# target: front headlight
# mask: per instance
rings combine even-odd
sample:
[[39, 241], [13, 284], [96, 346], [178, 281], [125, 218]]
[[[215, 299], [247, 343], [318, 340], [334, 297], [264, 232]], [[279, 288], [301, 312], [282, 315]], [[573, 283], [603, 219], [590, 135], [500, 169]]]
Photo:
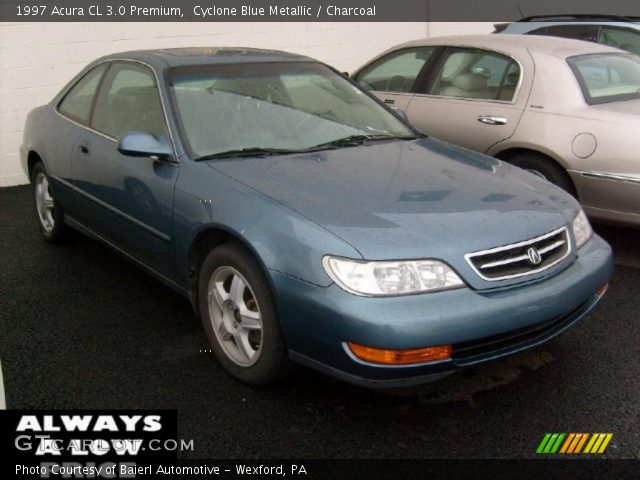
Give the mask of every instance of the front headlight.
[[582, 208], [573, 221], [572, 226], [574, 236], [576, 243], [576, 248], [579, 248], [583, 245], [589, 240], [593, 233], [591, 226]]
[[463, 282], [455, 272], [447, 265], [435, 260], [383, 261], [364, 261], [328, 256], [324, 256], [323, 265], [327, 273], [335, 283], [345, 290], [356, 295], [375, 296], [393, 296], [463, 287]]

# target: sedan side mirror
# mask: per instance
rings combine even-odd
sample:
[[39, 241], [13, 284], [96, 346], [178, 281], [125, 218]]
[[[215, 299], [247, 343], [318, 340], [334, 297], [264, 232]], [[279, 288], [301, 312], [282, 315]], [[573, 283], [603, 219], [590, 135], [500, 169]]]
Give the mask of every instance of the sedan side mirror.
[[124, 155], [136, 157], [154, 157], [166, 160], [171, 158], [173, 154], [171, 145], [164, 139], [159, 139], [150, 133], [141, 131], [132, 131], [121, 134], [118, 139], [117, 146], [118, 151]]
[[407, 115], [405, 111], [397, 106], [390, 106], [391, 109], [398, 115], [403, 119], [408, 122], [409, 122], [408, 116]]

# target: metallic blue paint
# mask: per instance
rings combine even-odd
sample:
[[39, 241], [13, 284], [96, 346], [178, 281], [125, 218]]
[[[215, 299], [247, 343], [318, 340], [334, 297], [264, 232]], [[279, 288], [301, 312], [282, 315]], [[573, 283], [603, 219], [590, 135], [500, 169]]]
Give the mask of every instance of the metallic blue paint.
[[[599, 300], [595, 293], [613, 272], [610, 247], [597, 236], [551, 269], [525, 277], [492, 282], [481, 279], [463, 259], [466, 253], [525, 240], [566, 225], [574, 242], [570, 223], [580, 209], [576, 201], [544, 180], [491, 158], [433, 139], [382, 142], [371, 145], [293, 155], [194, 162], [188, 155], [179, 135], [163, 75], [169, 66], [214, 62], [311, 61], [305, 57], [271, 52], [252, 51], [221, 55], [184, 52], [177, 54], [158, 51], [111, 55], [92, 63], [80, 76], [98, 63], [117, 60], [143, 62], [155, 71], [164, 105], [174, 154], [169, 160], [127, 156], [117, 151], [117, 141], [61, 116], [55, 109], [66, 88], [50, 104], [36, 109], [28, 116], [21, 154], [25, 171], [31, 154], [40, 156], [53, 182], [54, 194], [67, 213], [67, 222], [104, 240], [130, 256], [186, 296], [194, 291], [192, 255], [196, 238], [208, 231], [223, 231], [244, 243], [262, 264], [271, 282], [285, 338], [293, 359], [356, 383], [378, 386], [409, 384], [436, 378], [465, 366], [505, 355], [547, 340], [575, 322]], [[400, 297], [368, 298], [348, 294], [333, 283], [322, 267], [322, 256], [329, 254], [361, 260], [440, 258], [453, 267], [467, 284], [462, 289]], [[451, 344], [458, 344], [535, 326], [561, 316], [563, 320], [535, 338], [527, 338], [465, 361], [455, 360], [408, 366], [378, 366], [355, 359], [344, 345], [350, 341], [370, 346], [401, 349]]]

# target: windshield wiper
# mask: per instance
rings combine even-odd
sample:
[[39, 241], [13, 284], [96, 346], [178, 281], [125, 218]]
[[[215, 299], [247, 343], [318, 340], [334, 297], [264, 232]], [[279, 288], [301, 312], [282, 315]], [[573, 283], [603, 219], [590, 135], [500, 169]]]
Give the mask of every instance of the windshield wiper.
[[311, 147], [311, 149], [318, 149], [328, 147], [339, 147], [358, 146], [372, 140], [392, 140], [396, 139], [401, 140], [412, 140], [418, 138], [414, 136], [400, 136], [384, 134], [355, 134], [328, 142]]
[[238, 149], [233, 149], [206, 155], [196, 158], [195, 161], [201, 161], [214, 159], [240, 157], [261, 157], [273, 155], [285, 155], [299, 153], [307, 153], [330, 148], [336, 148], [361, 145], [368, 141], [375, 140], [384, 140], [388, 139], [409, 140], [418, 138], [414, 136], [398, 136], [383, 134], [357, 134], [334, 140], [307, 148], [301, 149], [286, 149], [255, 147], [246, 147]]
[[201, 161], [221, 158], [244, 157], [259, 157], [273, 155], [284, 155], [288, 154], [299, 153], [300, 150], [254, 147], [244, 147], [246, 148], [234, 149], [215, 153], [202, 156], [195, 159], [195, 161]]

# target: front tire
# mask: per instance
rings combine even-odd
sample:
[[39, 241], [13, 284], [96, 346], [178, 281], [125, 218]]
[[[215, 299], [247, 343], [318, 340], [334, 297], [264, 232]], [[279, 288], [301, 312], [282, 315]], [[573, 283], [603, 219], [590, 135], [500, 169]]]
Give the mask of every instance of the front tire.
[[556, 185], [575, 197], [577, 196], [573, 183], [567, 172], [548, 157], [534, 152], [522, 152], [509, 157], [506, 161], [511, 164], [543, 177], [548, 181]]
[[198, 288], [199, 309], [206, 335], [218, 360], [229, 374], [246, 383], [254, 385], [264, 385], [282, 378], [290, 370], [290, 363], [277, 315], [275, 305], [267, 279], [260, 265], [246, 249], [236, 243], [228, 243], [215, 248], [207, 255], [200, 269]]
[[66, 237], [68, 233], [68, 228], [64, 223], [64, 212], [62, 208], [56, 200], [53, 189], [45, 168], [42, 162], [37, 162], [33, 168], [32, 173], [32, 183], [36, 210], [39, 226], [44, 239], [51, 243], [61, 243]]

